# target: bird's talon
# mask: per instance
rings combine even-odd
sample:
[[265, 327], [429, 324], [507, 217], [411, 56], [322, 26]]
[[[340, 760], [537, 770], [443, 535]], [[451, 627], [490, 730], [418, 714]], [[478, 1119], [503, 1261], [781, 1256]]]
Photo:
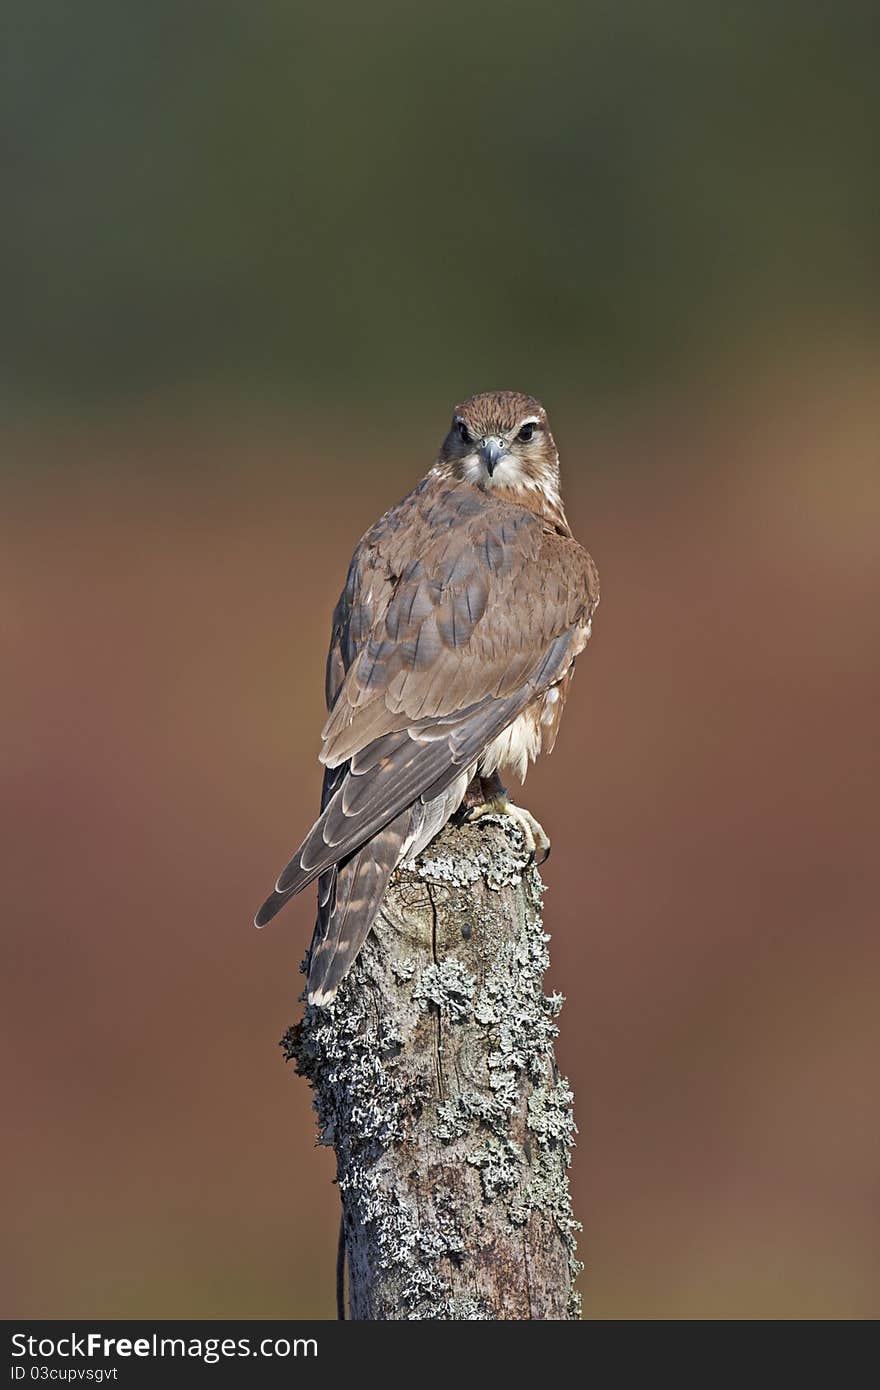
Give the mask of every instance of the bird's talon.
[[[463, 817], [464, 822], [472, 823], [490, 815], [499, 815], [506, 816], [514, 821], [520, 830], [528, 857], [527, 863], [529, 867], [537, 863], [545, 864], [550, 852], [550, 841], [543, 828], [531, 813], [509, 801], [506, 796], [498, 796], [489, 801], [468, 808]], [[542, 853], [541, 861], [536, 860], [538, 848]]]

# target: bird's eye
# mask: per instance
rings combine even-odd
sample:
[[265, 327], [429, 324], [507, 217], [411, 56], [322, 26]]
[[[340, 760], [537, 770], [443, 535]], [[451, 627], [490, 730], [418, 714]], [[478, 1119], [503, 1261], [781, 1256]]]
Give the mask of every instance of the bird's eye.
[[520, 442], [528, 442], [533, 438], [535, 430], [535, 425], [532, 421], [523, 425], [519, 431], [517, 437]]
[[470, 444], [472, 440], [468, 427], [462, 421], [458, 421], [457, 426], [459, 435], [463, 443]]

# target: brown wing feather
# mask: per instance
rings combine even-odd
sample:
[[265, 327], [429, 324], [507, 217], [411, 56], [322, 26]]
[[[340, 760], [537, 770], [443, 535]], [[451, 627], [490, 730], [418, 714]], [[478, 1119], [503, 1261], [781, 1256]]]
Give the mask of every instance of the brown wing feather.
[[395, 821], [415, 800], [437, 797], [534, 698], [565, 675], [586, 639], [585, 629], [598, 596], [596, 572], [589, 557], [575, 541], [526, 509], [490, 496], [470, 484], [442, 481], [430, 475], [367, 533], [356, 550], [334, 618], [326, 681], [329, 716], [323, 733], [326, 774], [321, 816], [285, 869], [256, 919], [261, 926], [294, 894], [321, 874], [321, 899], [338, 913], [343, 869], [335, 879], [329, 873]]
[[415, 720], [447, 715], [487, 697], [504, 698], [525, 682], [553, 639], [583, 621], [595, 597], [595, 572], [587, 555], [572, 538], [561, 536], [530, 511], [488, 496], [469, 484], [438, 484], [422, 485], [363, 539], [355, 558], [339, 609], [348, 611], [359, 640], [349, 644], [346, 670], [324, 730], [323, 762], [337, 765], [386, 733], [402, 730]]
[[[298, 890], [279, 891], [277, 887], [262, 904], [255, 917], [255, 925], [259, 928], [266, 926]], [[322, 813], [341, 786], [347, 773], [347, 765], [337, 768], [325, 768], [322, 791], [321, 803]], [[328, 871], [322, 874], [319, 880], [319, 908], [327, 907], [336, 891], [336, 875], [334, 866], [328, 866]]]
[[420, 796], [424, 801], [439, 795], [529, 703], [542, 683], [549, 684], [565, 670], [571, 659], [570, 641], [567, 635], [556, 640], [536, 674], [536, 679], [504, 699], [487, 698], [458, 718], [407, 728], [396, 735], [392, 750], [386, 753], [379, 765], [359, 776], [349, 763], [343, 781], [303, 843], [278, 878], [275, 895], [285, 899], [298, 892], [329, 866], [350, 854]]

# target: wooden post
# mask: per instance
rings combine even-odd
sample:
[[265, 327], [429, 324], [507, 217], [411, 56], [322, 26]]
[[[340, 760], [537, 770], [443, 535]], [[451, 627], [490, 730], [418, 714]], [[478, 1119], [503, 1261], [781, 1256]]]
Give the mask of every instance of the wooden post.
[[336, 999], [328, 1008], [310, 1008], [281, 1044], [314, 1089], [320, 1142], [335, 1146], [352, 1319], [567, 1319], [581, 1316], [574, 1281], [579, 1269], [567, 1174], [573, 1137], [572, 1092], [556, 1067], [553, 1044], [562, 997], [542, 993], [548, 957], [540, 913], [542, 885], [524, 850], [519, 827], [508, 817], [496, 816], [472, 826], [448, 826], [413, 866], [395, 872], [374, 929]]

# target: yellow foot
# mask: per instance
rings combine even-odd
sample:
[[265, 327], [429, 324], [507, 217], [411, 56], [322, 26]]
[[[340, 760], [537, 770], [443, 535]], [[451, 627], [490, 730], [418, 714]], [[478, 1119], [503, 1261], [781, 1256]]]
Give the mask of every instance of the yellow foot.
[[532, 859], [537, 859], [537, 851], [541, 851], [541, 858], [536, 861], [542, 864], [550, 857], [551, 843], [542, 826], [530, 812], [514, 804], [504, 795], [500, 795], [468, 809], [462, 817], [464, 822], [471, 823], [490, 815], [500, 815], [509, 817], [518, 825], [523, 835], [525, 846]]

